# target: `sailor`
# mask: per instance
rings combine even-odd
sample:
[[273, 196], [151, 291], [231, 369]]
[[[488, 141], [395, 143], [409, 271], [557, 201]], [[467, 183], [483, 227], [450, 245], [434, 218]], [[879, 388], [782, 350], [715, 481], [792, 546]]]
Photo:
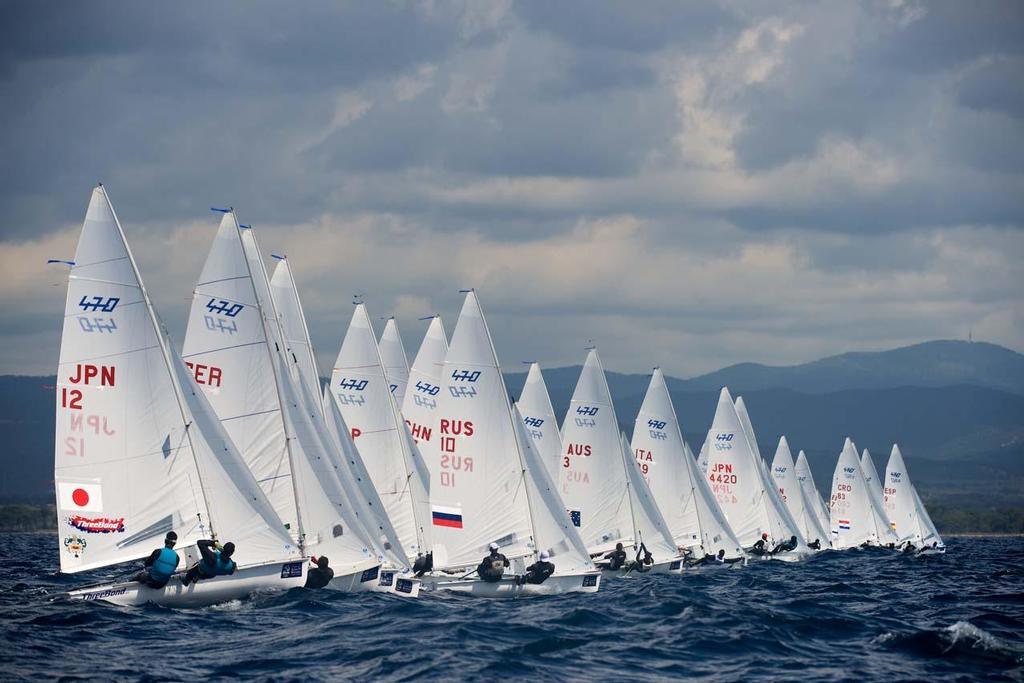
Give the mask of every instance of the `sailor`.
[[911, 541], [907, 541], [905, 545], [902, 550], [906, 553], [911, 553], [916, 551], [916, 548]]
[[432, 551], [425, 554], [419, 553], [412, 568], [414, 572], [415, 577], [419, 578], [433, 569], [433, 562]]
[[768, 533], [763, 532], [760, 539], [754, 544], [751, 552], [756, 555], [764, 555], [769, 553], [767, 546], [768, 542]]
[[607, 567], [610, 570], [618, 570], [625, 564], [627, 556], [622, 543], [620, 542], [616, 544], [614, 551], [611, 551], [604, 556], [604, 558], [609, 560]]
[[209, 579], [222, 575], [229, 575], [234, 573], [237, 567], [236, 563], [230, 559], [234, 552], [235, 546], [231, 541], [220, 547], [215, 540], [202, 539], [197, 542], [197, 546], [203, 558], [190, 568], [182, 580], [183, 585], [188, 585], [201, 579]]
[[334, 576], [334, 571], [329, 566], [329, 558], [324, 556], [310, 558], [315, 567], [307, 571], [307, 577], [304, 587], [308, 588], [317, 589], [326, 587]]
[[143, 562], [146, 568], [138, 573], [134, 580], [154, 589], [161, 589], [166, 585], [176, 569], [179, 562], [179, 556], [173, 549], [177, 540], [177, 532], [171, 531], [165, 535], [164, 547], [155, 549], [149, 557]]
[[814, 541], [808, 544], [808, 547], [814, 550], [820, 550], [821, 546], [820, 539], [815, 539]]
[[629, 564], [626, 571], [635, 571], [641, 573], [649, 571], [652, 567], [654, 563], [653, 556], [647, 549], [645, 545], [641, 542], [640, 546], [637, 548], [637, 552], [634, 561]]
[[510, 565], [509, 560], [502, 554], [498, 551], [499, 547], [497, 543], [493, 542], [489, 544], [489, 554], [485, 556], [477, 568], [477, 572], [481, 579], [490, 583], [495, 583], [501, 580], [505, 568]]
[[797, 546], [797, 538], [794, 534], [788, 541], [784, 541], [778, 544], [771, 552], [771, 554], [775, 554], [795, 550]]
[[537, 562], [527, 567], [527, 572], [522, 578], [522, 583], [535, 584], [541, 584], [549, 578], [555, 571], [555, 565], [550, 560], [550, 554], [546, 551], [542, 551]]
[[723, 564], [726, 562], [725, 557], [725, 550], [721, 548], [715, 557], [715, 562], [719, 564]]

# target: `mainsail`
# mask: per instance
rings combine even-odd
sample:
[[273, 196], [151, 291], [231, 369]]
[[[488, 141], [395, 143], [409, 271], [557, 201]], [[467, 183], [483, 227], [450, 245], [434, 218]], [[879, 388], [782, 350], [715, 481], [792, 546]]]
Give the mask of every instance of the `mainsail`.
[[396, 319], [392, 316], [387, 321], [379, 341], [379, 351], [392, 394], [398, 407], [402, 407], [410, 373], [407, 357], [397, 325]]
[[928, 545], [934, 542], [941, 546], [943, 542], [926, 511], [910, 479], [906, 465], [898, 445], [894, 443], [886, 469], [886, 484], [884, 490], [884, 503], [892, 528], [900, 543], [909, 542], [918, 548]]
[[302, 376], [286, 363], [284, 337], [270, 291], [269, 281], [252, 231], [239, 225], [232, 210], [225, 213], [194, 292], [183, 355], [228, 433], [240, 448], [253, 474], [298, 544], [308, 553], [329, 553], [336, 566], [355, 566], [374, 558], [367, 540], [362, 538], [336, 475], [328, 463], [332, 459], [315, 423], [323, 416], [298, 384]]
[[94, 188], [69, 278], [57, 382], [55, 474], [62, 571], [77, 572], [146, 557], [169, 530], [178, 533], [180, 549], [211, 536], [236, 542], [235, 561], [242, 567], [299, 557], [297, 549], [206, 400], [194, 385], [195, 368], [187, 368], [170, 344], [148, 296], [104, 187]]
[[432, 316], [427, 330], [411, 369], [405, 397], [401, 405], [402, 413], [416, 443], [422, 447], [434, 443], [436, 439], [438, 395], [441, 389], [441, 379], [445, 356], [448, 350], [448, 342], [440, 316]]
[[626, 435], [623, 431], [620, 435], [620, 452], [627, 479], [627, 488], [632, 518], [633, 532], [632, 536], [637, 548], [644, 547], [655, 557], [663, 561], [677, 556], [677, 545], [674, 540], [672, 533], [647, 485], [639, 464], [635, 458]]
[[424, 467], [418, 467], [416, 461], [421, 459], [403, 420], [388, 380], [366, 307], [361, 303], [355, 305], [351, 321], [341, 346], [331, 377], [331, 390], [390, 519], [399, 536], [399, 541], [410, 559], [430, 551], [429, 476]]
[[562, 425], [562, 443], [563, 465], [560, 477], [560, 492], [572, 519], [591, 554], [598, 554], [614, 548], [618, 541], [630, 546], [634, 542], [632, 512], [627, 486], [627, 473], [621, 460], [620, 432], [607, 380], [596, 349], [590, 349]]
[[523, 417], [525, 428], [553, 480], [557, 479], [562, 465], [561, 440], [559, 428], [539, 363], [532, 362], [517, 406]]
[[830, 536], [826, 527], [822, 525], [814, 508], [815, 503], [806, 493], [798, 478], [786, 437], [781, 436], [771, 467], [771, 471], [777, 491], [806, 539], [811, 542], [817, 540], [826, 547], [830, 541]]
[[[878, 474], [869, 451], [865, 448], [862, 452], [860, 463], [871, 498], [873, 517], [878, 528], [879, 539], [890, 535], [891, 527], [889, 517], [885, 510], [883, 498], [883, 488], [884, 482]], [[893, 542], [896, 538], [889, 538], [889, 542]]]
[[469, 291], [466, 296], [445, 360], [438, 399], [436, 437], [423, 449], [429, 463], [435, 566], [453, 568], [475, 565], [486, 552], [488, 544], [495, 541], [509, 559], [529, 557], [546, 549], [553, 553], [557, 573], [566, 573], [574, 569], [593, 569], [581, 540], [564, 517], [563, 507], [546, 472], [523, 429], [521, 417], [513, 412], [487, 325], [474, 291]]
[[[830, 527], [829, 511], [821, 497], [815, 484], [805, 452], [800, 449], [795, 466], [795, 472], [799, 483], [817, 519], [821, 529], [828, 531]], [[824, 538], [823, 543], [827, 544]]]
[[721, 548], [729, 559], [743, 555], [740, 544], [733, 534], [705, 478], [682, 436], [681, 430], [661, 368], [655, 368], [645, 397], [634, 425], [632, 450], [652, 494], [668, 525], [677, 546], [692, 548], [702, 554], [716, 554]]

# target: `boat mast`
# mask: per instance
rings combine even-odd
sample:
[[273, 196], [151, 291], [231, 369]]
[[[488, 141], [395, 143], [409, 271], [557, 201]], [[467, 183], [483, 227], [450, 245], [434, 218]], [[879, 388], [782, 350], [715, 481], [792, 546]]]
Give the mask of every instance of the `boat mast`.
[[[162, 327], [147, 291], [113, 206], [101, 182], [98, 186], [110, 211], [126, 252], [130, 266], [138, 284], [158, 341], [168, 374], [171, 378], [175, 397], [184, 426], [184, 430], [196, 469], [200, 490], [202, 494], [202, 504], [205, 509], [212, 539], [216, 541], [216, 534], [210, 510], [202, 472], [192, 439], [190, 430], [193, 423], [185, 409], [183, 398], [180, 393], [181, 388], [176, 378], [167, 343], [166, 331]], [[200, 529], [203, 525], [203, 521], [200, 513]]]
[[[246, 266], [252, 285], [264, 331], [271, 362], [271, 368], [273, 373], [282, 423], [285, 434], [286, 450], [288, 455], [292, 486], [296, 512], [296, 522], [298, 526], [298, 544], [300, 552], [304, 554], [305, 535], [295, 471], [295, 459], [292, 447], [293, 436], [289, 432], [289, 423], [285, 415], [285, 401], [281, 391], [280, 379], [277, 364], [269, 345], [271, 339], [268, 324], [265, 305], [261, 300], [260, 293], [256, 286], [251, 264], [245, 246], [241, 231], [243, 227], [239, 224], [232, 208], [229, 212], [233, 219]], [[268, 303], [278, 327], [283, 344], [283, 336], [272, 298]], [[259, 247], [252, 229], [247, 226], [257, 256], [259, 259]], [[269, 288], [269, 280], [264, 269], [262, 275]], [[281, 351], [276, 337], [273, 342], [276, 350]]]

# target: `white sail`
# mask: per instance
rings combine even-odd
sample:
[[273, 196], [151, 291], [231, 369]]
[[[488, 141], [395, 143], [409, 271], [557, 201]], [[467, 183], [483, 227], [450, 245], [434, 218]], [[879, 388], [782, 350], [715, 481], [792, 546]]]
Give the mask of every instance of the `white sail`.
[[868, 449], [865, 448], [862, 453], [860, 464], [865, 477], [865, 481], [871, 497], [872, 513], [878, 532], [879, 538], [891, 537], [887, 542], [895, 542], [894, 534], [890, 534], [891, 528], [888, 514], [885, 510], [882, 490], [884, 482], [878, 474]]
[[696, 549], [701, 557], [705, 554], [717, 554], [718, 550], [724, 549], [728, 558], [740, 557], [742, 553], [740, 544], [733, 534], [705, 478], [682, 436], [681, 430], [662, 371], [657, 367], [653, 374], [633, 430], [632, 450], [654, 498], [668, 525], [677, 546]]
[[212, 535], [237, 543], [235, 561], [241, 566], [298, 557], [297, 550], [204, 399], [194, 388], [190, 373], [170, 345], [150, 301], [103, 186], [94, 188], [70, 274], [57, 379], [55, 473], [62, 572], [76, 572], [145, 557], [169, 530], [178, 533], [180, 549]]
[[252, 232], [239, 226], [232, 210], [224, 216], [195, 290], [183, 354], [198, 379], [205, 375], [217, 381], [199, 382], [225, 429], [241, 447], [248, 466], [295, 539], [306, 552], [329, 553], [336, 567], [354, 567], [374, 558], [366, 539], [361, 536], [338, 481], [329, 466], [330, 455], [318, 432], [319, 410], [298, 383], [303, 381], [296, 366], [287, 366], [283, 335], [272, 298], [268, 278]]
[[507, 557], [524, 557], [536, 552], [516, 433], [517, 421], [512, 416], [511, 405], [486, 323], [474, 291], [467, 293], [445, 360], [438, 398], [436, 433], [428, 446], [422, 439], [420, 445], [431, 475], [430, 490], [432, 512], [435, 567], [464, 567], [476, 564], [486, 552], [489, 543], [497, 542]]
[[632, 515], [633, 527], [633, 538], [637, 548], [644, 547], [651, 553], [656, 562], [670, 560], [678, 555], [677, 548], [672, 533], [649, 488], [624, 432], [620, 436], [620, 452], [627, 479], [627, 487]]
[[697, 462], [702, 474], [706, 476], [708, 472], [709, 446], [707, 439], [705, 439], [697, 457]]
[[825, 547], [830, 543], [830, 535], [826, 527], [822, 526], [814, 508], [814, 503], [807, 495], [800, 483], [786, 437], [781, 436], [771, 467], [771, 471], [777, 491], [794, 519], [806, 540], [810, 542], [817, 540]]
[[545, 464], [549, 474], [554, 481], [559, 476], [562, 463], [560, 432], [546, 385], [538, 362], [532, 362], [521, 394], [517, 406], [523, 417], [526, 432], [530, 437], [536, 450]]
[[317, 398], [320, 394], [320, 380], [314, 350], [311, 342], [307, 324], [290, 264], [285, 257], [274, 255], [278, 261], [270, 281], [271, 295], [278, 313], [285, 343], [292, 356], [304, 384]]
[[[797, 478], [812, 511], [818, 520], [819, 527], [827, 532], [831, 529], [828, 509], [821, 497], [814, 481], [806, 455], [803, 450], [800, 449], [795, 466], [795, 471]], [[822, 543], [827, 546], [828, 541], [823, 538]]]
[[332, 372], [331, 389], [360, 454], [399, 538], [401, 544], [410, 559], [430, 550], [430, 522], [427, 505], [429, 480], [425, 472], [414, 464], [414, 446], [399, 411], [389, 383], [365, 305], [360, 303], [356, 305]]
[[387, 320], [379, 342], [379, 351], [389, 385], [397, 406], [402, 407], [410, 373], [407, 357], [394, 316]]
[[942, 547], [942, 540], [930, 519], [910, 479], [908, 469], [898, 446], [894, 443], [886, 469], [886, 482], [884, 490], [884, 504], [892, 529], [901, 543], [910, 541], [917, 549], [935, 542]]
[[568, 574], [595, 569], [582, 539], [565, 513], [565, 506], [559, 495], [554, 480], [548, 473], [546, 463], [533, 440], [527, 437], [522, 414], [514, 407], [514, 420], [519, 451], [522, 455], [522, 465], [536, 552], [547, 550], [555, 567], [555, 574]]
[[614, 548], [618, 541], [630, 546], [634, 542], [630, 502], [627, 490], [627, 475], [621, 461], [619, 427], [607, 381], [596, 349], [590, 349], [562, 426], [562, 442], [563, 466], [560, 478], [560, 492], [572, 519], [591, 554], [601, 553]]
[[441, 378], [445, 359], [448, 349], [448, 342], [440, 316], [433, 316], [415, 359], [411, 369], [405, 397], [401, 405], [403, 415], [413, 437], [417, 444], [431, 446], [436, 438], [438, 395], [441, 389]]
[[830, 511], [832, 546], [838, 549], [856, 547], [865, 543], [876, 544], [895, 542], [895, 536], [887, 527], [884, 534], [880, 534], [873, 507], [871, 494], [866, 482], [855, 447], [848, 437], [837, 462], [834, 475], [830, 503]]
[[774, 542], [785, 541], [795, 536], [799, 547], [806, 545], [802, 529], [795, 519], [782, 499], [772, 478], [767, 465], [760, 453], [755, 434], [743, 397], [736, 398], [735, 406], [738, 416], [754, 455], [765, 493], [764, 500], [768, 520], [772, 530], [769, 534]]

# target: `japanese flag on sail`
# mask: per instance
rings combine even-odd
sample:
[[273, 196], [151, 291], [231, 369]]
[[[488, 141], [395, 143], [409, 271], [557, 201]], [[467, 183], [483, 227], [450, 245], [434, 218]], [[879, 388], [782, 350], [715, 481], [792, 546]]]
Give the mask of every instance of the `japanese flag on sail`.
[[61, 510], [68, 511], [103, 512], [101, 485], [97, 483], [90, 484], [86, 483], [58, 482], [58, 498]]

